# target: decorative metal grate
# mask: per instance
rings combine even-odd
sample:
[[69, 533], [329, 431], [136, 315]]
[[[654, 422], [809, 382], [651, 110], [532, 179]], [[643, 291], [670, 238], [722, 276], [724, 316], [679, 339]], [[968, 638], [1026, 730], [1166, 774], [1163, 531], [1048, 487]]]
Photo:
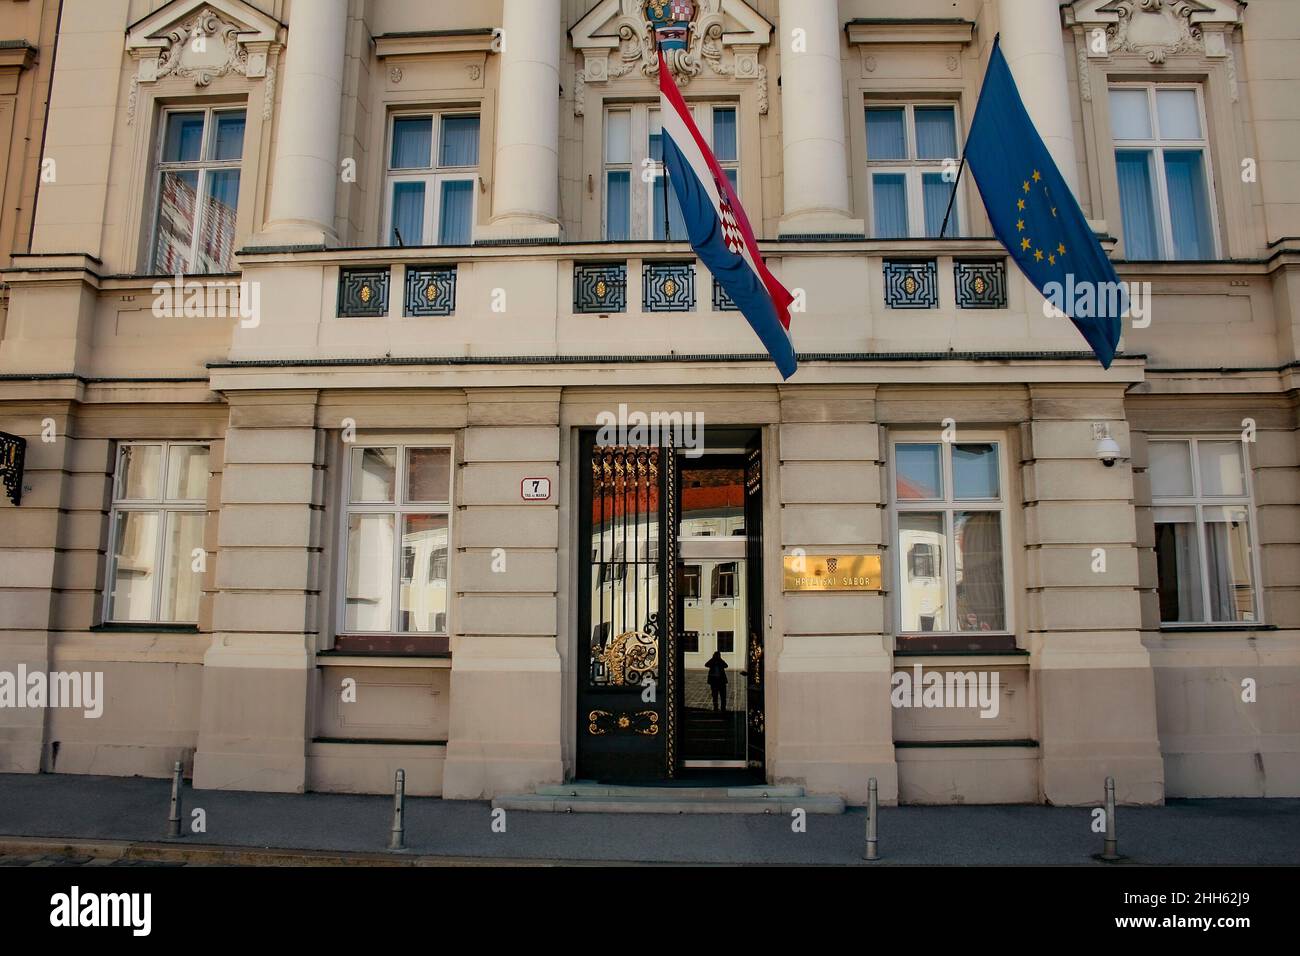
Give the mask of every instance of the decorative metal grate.
[[715, 278], [712, 283], [712, 298], [714, 311], [721, 312], [738, 311], [738, 308], [730, 296], [722, 286]]
[[338, 317], [382, 317], [388, 314], [390, 274], [389, 268], [342, 268], [340, 272], [338, 292], [337, 313]]
[[646, 312], [687, 312], [695, 310], [695, 271], [692, 263], [645, 263], [643, 270], [643, 307]]
[[21, 501], [25, 454], [27, 442], [25, 438], [0, 431], [0, 480], [7, 496], [14, 506], [18, 506]]
[[935, 260], [885, 260], [883, 264], [886, 306], [896, 309], [935, 309], [938, 303], [937, 280], [937, 266]]
[[457, 271], [456, 266], [430, 267], [416, 267], [408, 266], [406, 270], [404, 316], [411, 317], [451, 316], [455, 310]]
[[1007, 291], [1005, 259], [977, 261], [959, 261], [954, 264], [956, 300], [960, 309], [1007, 309]]
[[626, 311], [626, 263], [587, 264], [574, 263], [574, 312], [586, 314], [595, 313], [620, 313]]

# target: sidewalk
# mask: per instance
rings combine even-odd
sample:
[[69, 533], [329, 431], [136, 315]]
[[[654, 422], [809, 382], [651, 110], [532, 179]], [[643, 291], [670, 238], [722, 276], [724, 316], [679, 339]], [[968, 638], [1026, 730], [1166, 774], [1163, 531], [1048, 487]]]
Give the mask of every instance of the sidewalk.
[[[407, 798], [405, 818], [407, 853], [387, 853], [392, 797], [327, 794], [275, 794], [185, 790], [182, 807], [187, 833], [193, 809], [205, 810], [207, 831], [175, 840], [165, 839], [170, 783], [167, 779], [0, 774], [0, 854], [16, 861], [55, 855], [198, 863], [305, 863], [309, 864], [599, 862], [861, 865], [866, 813], [856, 808], [841, 816], [806, 816], [807, 833], [792, 833], [790, 816], [736, 815], [557, 814], [507, 811], [505, 833], [494, 833], [489, 803]], [[881, 864], [1051, 864], [1105, 866], [1091, 858], [1101, 850], [1102, 835], [1091, 832], [1088, 808], [950, 806], [882, 808], [879, 830]], [[1161, 808], [1120, 808], [1117, 814], [1119, 852], [1132, 864], [1300, 864], [1300, 799], [1176, 800]]]

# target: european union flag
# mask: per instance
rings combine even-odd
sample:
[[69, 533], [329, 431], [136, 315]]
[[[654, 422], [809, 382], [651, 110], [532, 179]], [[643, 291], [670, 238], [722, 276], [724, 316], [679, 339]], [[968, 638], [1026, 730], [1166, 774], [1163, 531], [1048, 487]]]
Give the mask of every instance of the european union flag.
[[966, 159], [976, 180], [995, 233], [1025, 275], [1052, 304], [1071, 318], [1105, 368], [1111, 367], [1122, 330], [1121, 317], [1127, 309], [1127, 293], [1025, 109], [1007, 62], [996, 39], [966, 147]]

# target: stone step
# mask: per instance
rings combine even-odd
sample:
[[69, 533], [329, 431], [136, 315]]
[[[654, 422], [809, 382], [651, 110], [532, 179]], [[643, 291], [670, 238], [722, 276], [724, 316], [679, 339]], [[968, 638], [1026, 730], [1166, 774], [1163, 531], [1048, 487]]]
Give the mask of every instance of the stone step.
[[540, 787], [536, 793], [499, 796], [493, 802], [493, 808], [539, 812], [565, 812], [711, 814], [721, 813], [788, 814], [797, 809], [813, 814], [841, 814], [845, 808], [843, 799], [836, 796], [808, 795], [798, 786], [696, 787], [635, 787], [592, 784], [569, 784]]

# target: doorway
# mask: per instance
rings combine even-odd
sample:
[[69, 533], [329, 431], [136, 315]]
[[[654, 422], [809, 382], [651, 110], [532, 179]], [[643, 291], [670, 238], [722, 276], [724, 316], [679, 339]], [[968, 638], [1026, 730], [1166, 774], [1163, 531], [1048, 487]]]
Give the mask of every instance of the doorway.
[[762, 478], [760, 435], [755, 429], [707, 435], [709, 452], [694, 459], [671, 447], [598, 446], [593, 435], [582, 436], [580, 465], [577, 778], [624, 783], [694, 782], [706, 777], [738, 782], [764, 778], [765, 732], [763, 707]]

